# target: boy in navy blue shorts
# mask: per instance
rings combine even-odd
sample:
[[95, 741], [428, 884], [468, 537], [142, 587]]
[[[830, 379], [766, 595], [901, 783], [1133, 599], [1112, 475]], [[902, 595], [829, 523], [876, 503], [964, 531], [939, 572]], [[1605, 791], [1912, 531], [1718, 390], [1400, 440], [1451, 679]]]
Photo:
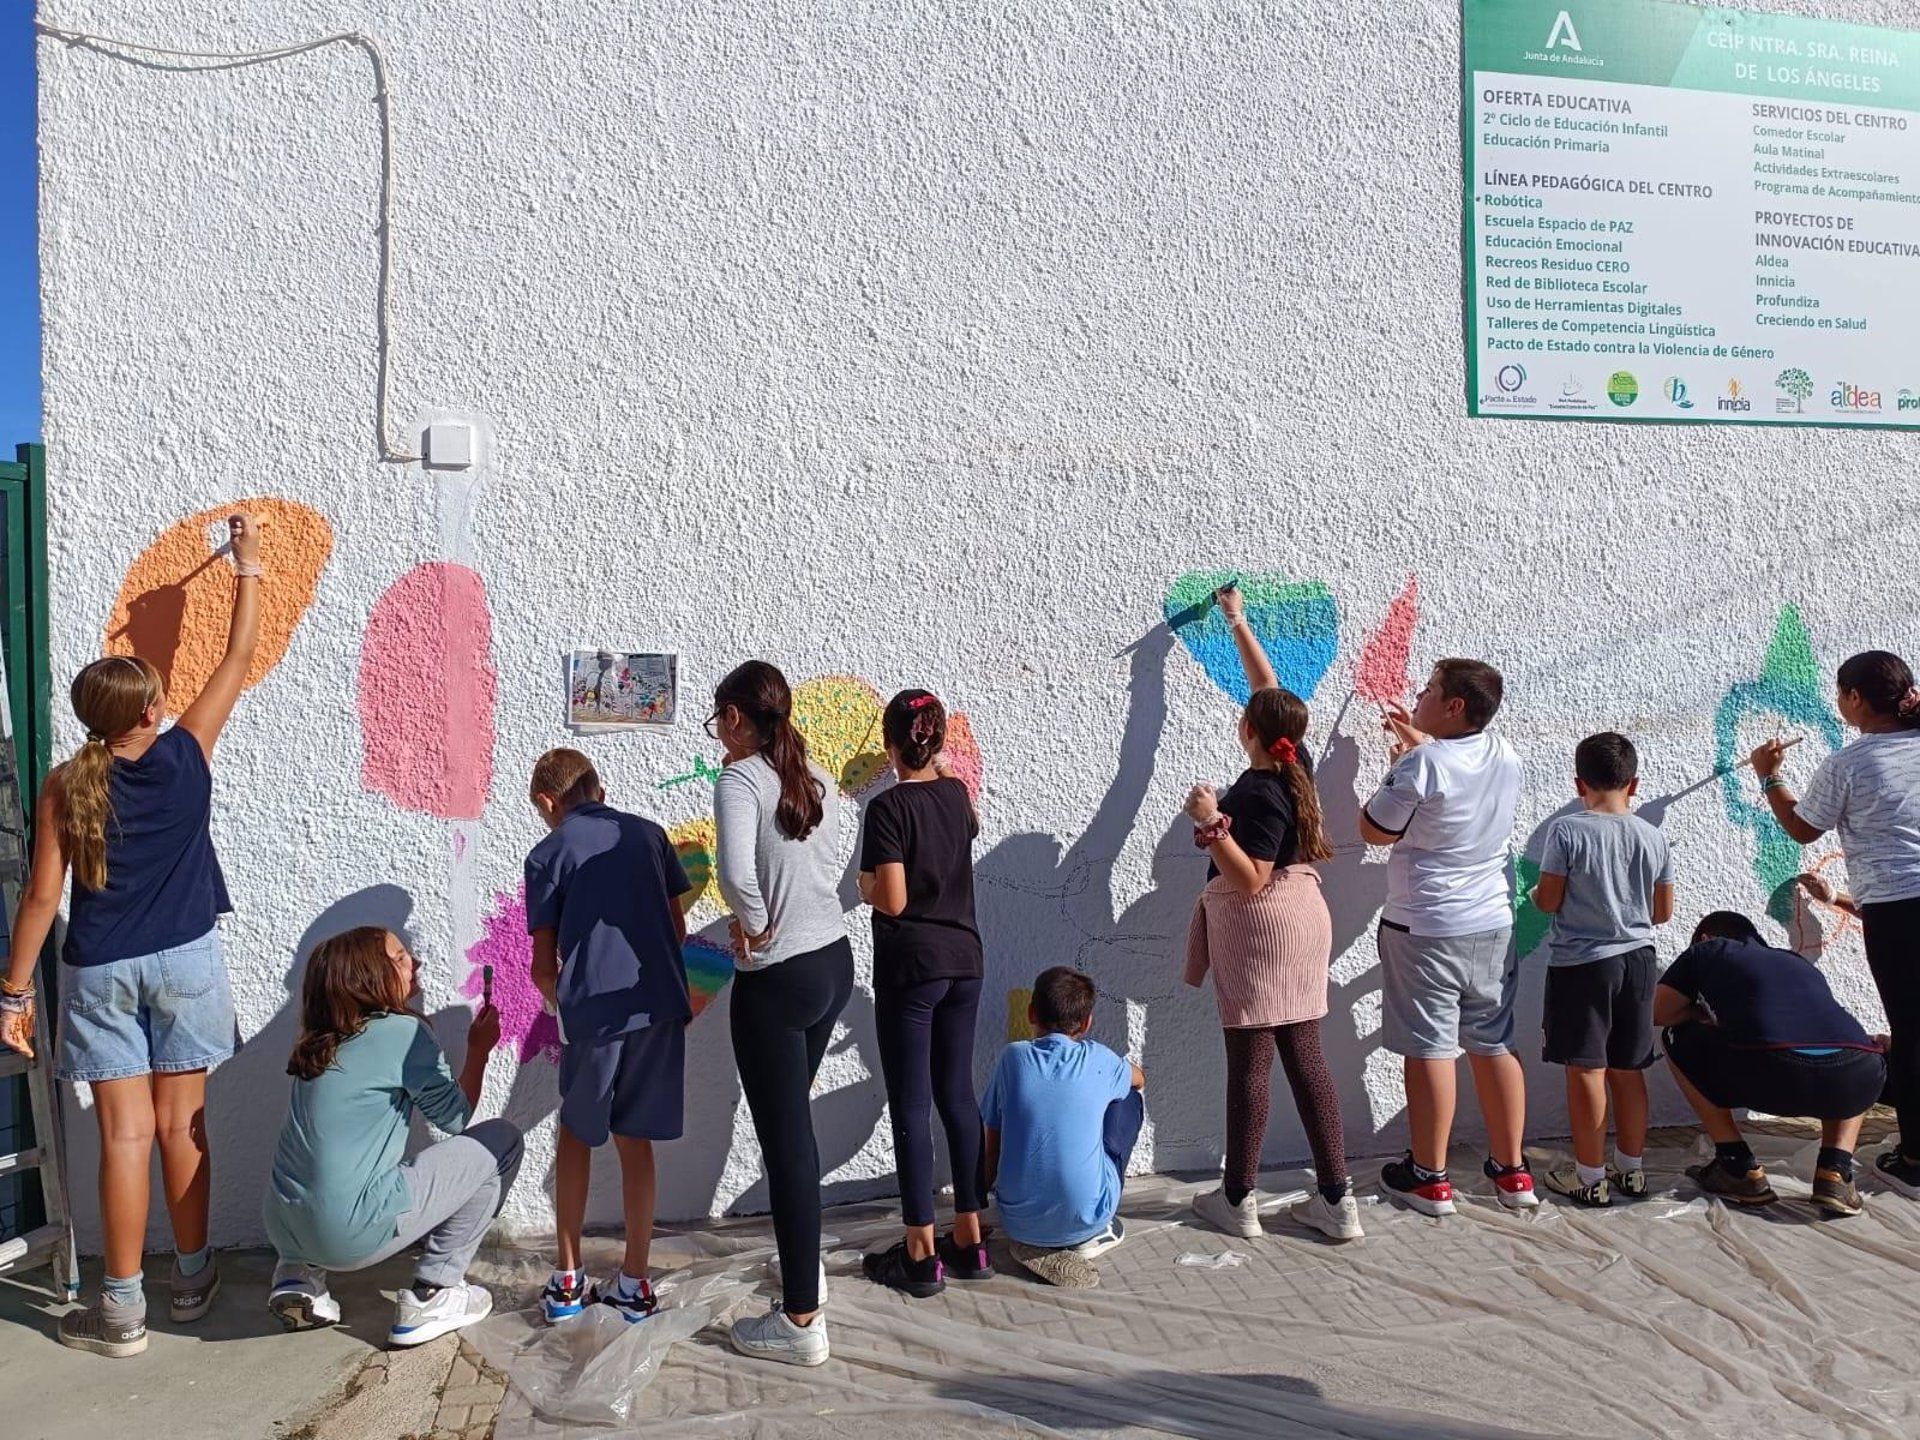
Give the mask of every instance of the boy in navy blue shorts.
[[[561, 1099], [555, 1168], [556, 1266], [542, 1297], [549, 1324], [574, 1316], [595, 1300], [610, 1305], [631, 1322], [646, 1319], [657, 1307], [647, 1275], [656, 1196], [653, 1141], [677, 1139], [682, 1134], [685, 1028], [692, 1015], [682, 949], [687, 933], [678, 898], [692, 889], [665, 831], [652, 821], [607, 807], [601, 782], [588, 757], [573, 749], [556, 749], [542, 756], [534, 768], [529, 796], [552, 832], [531, 851], [525, 864], [527, 921], [533, 944], [532, 979], [558, 1015], [563, 1044], [559, 1078]], [[620, 1157], [627, 1246], [620, 1275], [601, 1291], [582, 1272], [581, 1243], [593, 1151], [611, 1138]]]

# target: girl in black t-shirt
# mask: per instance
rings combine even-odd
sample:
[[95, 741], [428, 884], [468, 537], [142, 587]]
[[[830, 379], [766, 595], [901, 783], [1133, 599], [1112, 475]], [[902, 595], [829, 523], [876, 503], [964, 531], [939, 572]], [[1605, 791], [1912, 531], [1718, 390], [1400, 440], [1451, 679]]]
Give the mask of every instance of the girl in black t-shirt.
[[1251, 690], [1236, 731], [1249, 766], [1222, 795], [1196, 784], [1185, 807], [1196, 826], [1195, 843], [1209, 853], [1208, 884], [1196, 908], [1185, 978], [1197, 986], [1212, 972], [1227, 1051], [1229, 1092], [1226, 1166], [1222, 1189], [1197, 1196], [1195, 1213], [1220, 1229], [1252, 1239], [1262, 1233], [1254, 1187], [1265, 1129], [1274, 1056], [1279, 1055], [1314, 1154], [1318, 1192], [1292, 1208], [1292, 1219], [1337, 1240], [1359, 1239], [1361, 1228], [1347, 1167], [1339, 1099], [1321, 1047], [1319, 1020], [1327, 1013], [1331, 923], [1313, 864], [1331, 858], [1304, 743], [1309, 716], [1305, 702], [1282, 687], [1246, 619], [1240, 591], [1228, 586], [1215, 597], [1232, 630]]
[[[873, 910], [875, 1007], [879, 1046], [889, 1103], [906, 1235], [902, 1242], [863, 1259], [868, 1278], [923, 1299], [942, 1291], [945, 1279], [978, 1280], [992, 1275], [978, 1215], [985, 1201], [982, 1119], [972, 1082], [972, 1049], [981, 989], [982, 950], [974, 912], [972, 846], [979, 829], [968, 788], [945, 763], [946, 712], [938, 698], [922, 689], [896, 694], [883, 715], [883, 737], [898, 783], [875, 798], [866, 809], [860, 861], [859, 890]], [[937, 1108], [946, 1133], [953, 1175], [955, 1219], [951, 1236], [936, 1241], [930, 1112]]]

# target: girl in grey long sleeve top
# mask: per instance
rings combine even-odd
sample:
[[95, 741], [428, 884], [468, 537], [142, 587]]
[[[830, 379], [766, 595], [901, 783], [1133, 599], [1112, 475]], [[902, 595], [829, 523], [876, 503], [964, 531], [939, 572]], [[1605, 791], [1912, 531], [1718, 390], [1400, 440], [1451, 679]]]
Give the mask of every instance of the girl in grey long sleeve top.
[[781, 779], [764, 754], [756, 753], [728, 764], [716, 783], [717, 879], [723, 898], [748, 937], [773, 932], [765, 944], [735, 958], [739, 970], [756, 970], [820, 948], [847, 935], [840, 899], [840, 798], [831, 777], [816, 764], [807, 765], [821, 792], [822, 820], [803, 839], [793, 840], [781, 830], [776, 819], [781, 796]]
[[820, 1157], [810, 1110], [811, 1087], [854, 986], [853, 959], [838, 896], [840, 799], [831, 777], [808, 760], [805, 740], [792, 722], [792, 693], [783, 675], [766, 662], [750, 661], [736, 668], [717, 685], [709, 729], [725, 746], [727, 766], [716, 785], [717, 875], [722, 894], [735, 915], [737, 974], [729, 1001], [729, 1024], [736, 1066], [760, 1146], [782, 1275], [782, 1297], [765, 1316], [738, 1318], [729, 1333], [733, 1347], [744, 1354], [785, 1364], [816, 1365], [828, 1359], [829, 1345], [820, 1291]]

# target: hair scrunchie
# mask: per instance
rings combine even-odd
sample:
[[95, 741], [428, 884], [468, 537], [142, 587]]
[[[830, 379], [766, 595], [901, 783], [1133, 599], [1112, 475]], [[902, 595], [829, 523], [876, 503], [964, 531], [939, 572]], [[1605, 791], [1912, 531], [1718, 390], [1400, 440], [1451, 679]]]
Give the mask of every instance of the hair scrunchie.
[[1279, 764], [1288, 765], [1298, 763], [1298, 750], [1293, 741], [1285, 737], [1281, 737], [1273, 742], [1268, 748], [1268, 755]]
[[1908, 690], [1899, 703], [1897, 709], [1899, 714], [1903, 717], [1908, 717], [1920, 712], [1920, 685], [1916, 685]]

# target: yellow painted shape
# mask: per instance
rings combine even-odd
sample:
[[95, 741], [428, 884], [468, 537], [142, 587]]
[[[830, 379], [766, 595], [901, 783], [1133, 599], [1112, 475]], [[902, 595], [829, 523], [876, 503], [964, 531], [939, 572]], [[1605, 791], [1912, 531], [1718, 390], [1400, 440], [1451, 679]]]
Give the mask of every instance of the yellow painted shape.
[[680, 899], [682, 914], [689, 914], [704, 900], [710, 898], [724, 911], [724, 902], [720, 901], [718, 887], [714, 883], [714, 873], [717, 833], [715, 821], [711, 818], [703, 818], [683, 823], [669, 830], [669, 837], [675, 848], [687, 877], [694, 887]]
[[1021, 987], [1010, 989], [1007, 993], [1007, 1016], [1006, 1037], [1009, 1042], [1032, 1040], [1033, 1034], [1028, 1013], [1033, 997], [1032, 988]]
[[792, 719], [807, 741], [810, 758], [835, 777], [842, 792], [853, 796], [879, 780], [887, 765], [881, 733], [882, 700], [876, 688], [855, 676], [833, 675], [807, 680], [794, 689]]
[[165, 681], [169, 714], [180, 715], [199, 694], [225, 652], [236, 580], [228, 557], [214, 555], [208, 528], [217, 524], [223, 533], [228, 516], [244, 510], [259, 518], [262, 544], [261, 621], [258, 648], [243, 685], [251, 689], [286, 656], [296, 627], [312, 603], [333, 546], [331, 526], [317, 510], [294, 502], [264, 496], [238, 500], [194, 514], [168, 528], [136, 558], [126, 575], [107, 627], [104, 648], [106, 654], [137, 655], [155, 664]]

